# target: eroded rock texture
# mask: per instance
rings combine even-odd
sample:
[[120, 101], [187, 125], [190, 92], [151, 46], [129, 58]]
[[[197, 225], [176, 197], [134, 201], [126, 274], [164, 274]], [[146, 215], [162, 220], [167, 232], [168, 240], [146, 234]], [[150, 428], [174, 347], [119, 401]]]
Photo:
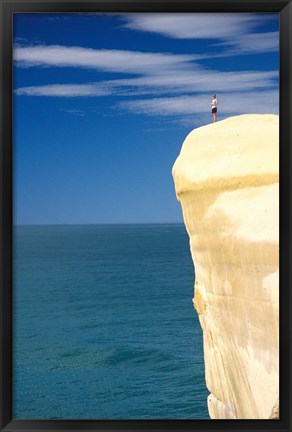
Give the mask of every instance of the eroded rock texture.
[[278, 254], [279, 234], [279, 124], [277, 115], [243, 115], [234, 117], [193, 130], [187, 137], [173, 168], [176, 193], [182, 207], [184, 220], [190, 239], [190, 246], [196, 274], [194, 305], [198, 313], [203, 332], [206, 383], [209, 390], [208, 405], [210, 417], [218, 419], [261, 419], [276, 418], [278, 414], [279, 380], [279, 259]]

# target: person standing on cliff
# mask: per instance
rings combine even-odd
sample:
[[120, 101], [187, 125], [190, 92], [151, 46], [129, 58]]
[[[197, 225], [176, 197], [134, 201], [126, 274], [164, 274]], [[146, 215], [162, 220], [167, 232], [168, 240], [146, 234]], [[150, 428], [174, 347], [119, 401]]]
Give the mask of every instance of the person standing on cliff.
[[211, 104], [212, 113], [214, 121], [215, 123], [217, 120], [217, 110], [218, 102], [216, 96], [216, 94], [213, 94], [213, 96]]

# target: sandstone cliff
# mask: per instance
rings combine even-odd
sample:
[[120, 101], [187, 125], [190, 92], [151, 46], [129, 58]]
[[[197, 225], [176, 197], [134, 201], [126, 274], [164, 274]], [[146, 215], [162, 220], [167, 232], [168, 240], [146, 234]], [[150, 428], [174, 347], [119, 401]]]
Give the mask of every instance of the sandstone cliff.
[[173, 168], [173, 174], [177, 197], [181, 204], [185, 223], [190, 239], [190, 246], [196, 274], [194, 304], [198, 313], [203, 332], [206, 384], [209, 390], [208, 405], [210, 417], [218, 419], [265, 419], [277, 417], [279, 389], [279, 261], [278, 255], [279, 236], [279, 124], [277, 115], [241, 115], [195, 129], [187, 137]]

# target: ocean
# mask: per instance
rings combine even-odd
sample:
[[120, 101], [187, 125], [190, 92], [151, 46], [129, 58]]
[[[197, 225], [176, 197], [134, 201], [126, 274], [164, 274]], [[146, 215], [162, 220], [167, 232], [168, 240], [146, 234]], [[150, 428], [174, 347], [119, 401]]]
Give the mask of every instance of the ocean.
[[202, 331], [192, 303], [194, 279], [194, 269], [190, 254], [188, 235], [183, 224], [89, 225], [15, 226], [14, 231], [14, 288], [13, 406], [13, 419], [208, 419], [202, 339]]

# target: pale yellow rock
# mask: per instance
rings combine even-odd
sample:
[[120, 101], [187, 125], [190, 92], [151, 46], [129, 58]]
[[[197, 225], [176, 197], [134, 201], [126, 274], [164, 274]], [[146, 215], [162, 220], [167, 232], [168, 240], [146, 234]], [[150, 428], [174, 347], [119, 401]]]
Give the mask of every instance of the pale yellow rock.
[[275, 417], [275, 402], [279, 397], [279, 194], [279, 118], [275, 115], [243, 115], [234, 117], [193, 130], [187, 137], [173, 168], [173, 174], [177, 197], [181, 203], [184, 220], [190, 239], [191, 253], [195, 267], [196, 278], [194, 304], [198, 312], [203, 332], [206, 384], [211, 394], [208, 398], [209, 417], [219, 419], [266, 419]]

